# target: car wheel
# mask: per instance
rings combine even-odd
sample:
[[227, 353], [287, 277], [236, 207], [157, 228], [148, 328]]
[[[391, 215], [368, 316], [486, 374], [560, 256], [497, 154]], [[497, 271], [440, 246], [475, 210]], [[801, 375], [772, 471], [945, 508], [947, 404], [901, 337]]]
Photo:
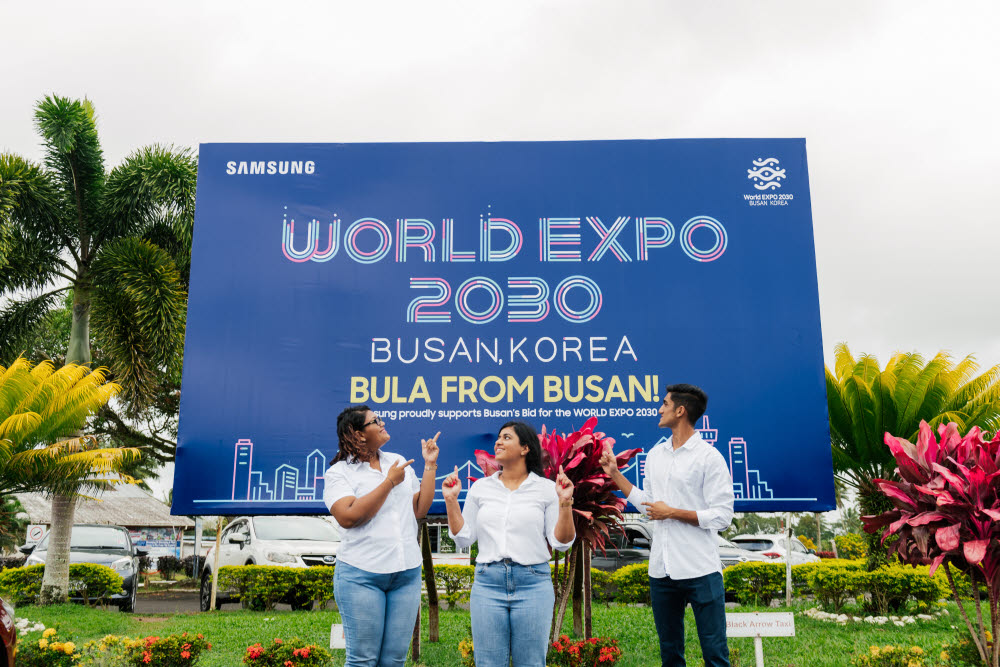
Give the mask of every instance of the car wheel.
[[209, 611], [211, 603], [211, 575], [207, 570], [202, 576], [201, 581], [199, 599], [199, 605], [200, 611], [204, 612]]
[[135, 610], [137, 591], [137, 577], [134, 577], [131, 591], [128, 598], [124, 601], [120, 603], [119, 608], [121, 612], [133, 613]]

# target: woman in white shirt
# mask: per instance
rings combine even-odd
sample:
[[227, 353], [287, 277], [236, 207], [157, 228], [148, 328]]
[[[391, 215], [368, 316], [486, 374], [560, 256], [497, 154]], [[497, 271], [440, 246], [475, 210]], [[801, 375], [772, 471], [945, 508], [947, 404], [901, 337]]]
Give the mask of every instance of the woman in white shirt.
[[554, 600], [549, 562], [551, 548], [566, 551], [575, 539], [573, 515], [573, 485], [561, 469], [555, 482], [544, 477], [538, 435], [531, 426], [522, 422], [509, 422], [502, 427], [495, 443], [495, 458], [501, 470], [474, 483], [468, 491], [463, 509], [459, 509], [458, 498], [461, 487], [457, 469], [444, 480], [443, 489], [451, 537], [462, 548], [478, 541], [479, 548], [470, 605], [475, 660], [477, 667], [508, 667], [512, 662], [519, 667], [544, 667]]
[[410, 466], [414, 461], [380, 450], [390, 437], [381, 418], [365, 405], [347, 407], [337, 418], [338, 452], [325, 474], [324, 502], [342, 529], [334, 577], [334, 594], [344, 625], [347, 655], [345, 667], [383, 667], [404, 665], [420, 602], [422, 557], [417, 542], [417, 519], [425, 516], [433, 500], [439, 433], [430, 439], [421, 441], [424, 467], [420, 482]]

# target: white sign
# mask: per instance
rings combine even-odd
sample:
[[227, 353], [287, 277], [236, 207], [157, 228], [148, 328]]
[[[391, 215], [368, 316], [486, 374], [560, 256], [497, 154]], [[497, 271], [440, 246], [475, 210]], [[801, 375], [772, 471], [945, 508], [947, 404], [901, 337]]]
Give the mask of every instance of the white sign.
[[727, 613], [727, 637], [772, 637], [795, 636], [793, 612], [755, 612], [753, 613]]
[[794, 636], [794, 615], [790, 612], [756, 612], [752, 613], [727, 613], [727, 637], [754, 637], [755, 659], [756, 667], [764, 667], [762, 637], [777, 637]]
[[342, 624], [333, 624], [331, 628], [330, 649], [346, 649], [346, 641], [343, 626]]
[[26, 538], [26, 545], [35, 545], [41, 541], [47, 531], [47, 525], [31, 524], [27, 527]]

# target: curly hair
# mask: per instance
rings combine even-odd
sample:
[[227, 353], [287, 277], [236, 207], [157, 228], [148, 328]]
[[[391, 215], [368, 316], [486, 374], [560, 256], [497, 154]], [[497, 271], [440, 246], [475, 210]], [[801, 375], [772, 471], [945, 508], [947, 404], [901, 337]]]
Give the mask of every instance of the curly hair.
[[348, 462], [367, 461], [370, 455], [363, 446], [363, 438], [361, 434], [365, 427], [365, 417], [370, 408], [366, 405], [352, 405], [345, 409], [338, 415], [337, 420], [338, 452], [329, 464], [332, 465], [342, 460]]

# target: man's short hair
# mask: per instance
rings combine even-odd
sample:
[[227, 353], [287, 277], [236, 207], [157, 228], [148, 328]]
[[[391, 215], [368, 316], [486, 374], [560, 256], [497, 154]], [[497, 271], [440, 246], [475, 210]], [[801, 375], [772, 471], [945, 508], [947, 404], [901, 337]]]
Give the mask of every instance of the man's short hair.
[[666, 392], [671, 396], [673, 404], [685, 407], [688, 420], [693, 427], [706, 411], [708, 399], [707, 394], [699, 387], [689, 384], [673, 384], [666, 387]]

